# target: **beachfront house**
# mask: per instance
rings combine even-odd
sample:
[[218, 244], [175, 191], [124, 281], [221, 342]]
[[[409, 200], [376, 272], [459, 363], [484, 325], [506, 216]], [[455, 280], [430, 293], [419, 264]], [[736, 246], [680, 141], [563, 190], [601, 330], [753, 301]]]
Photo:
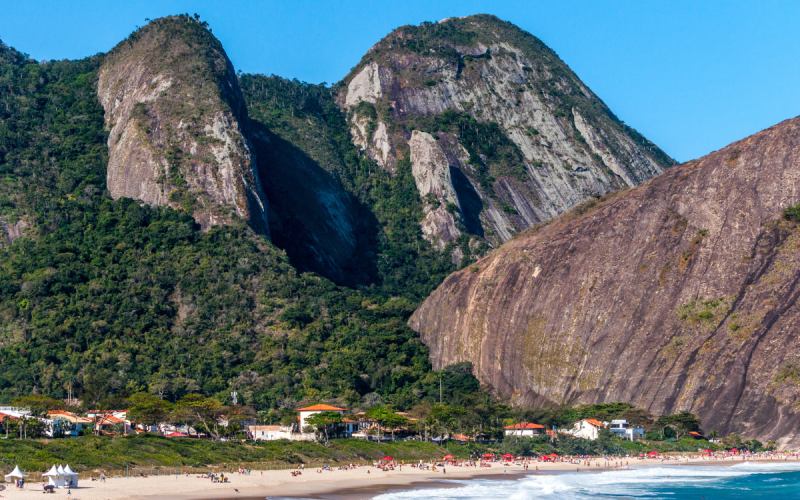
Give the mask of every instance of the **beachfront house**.
[[0, 406], [0, 413], [16, 418], [27, 418], [31, 416], [31, 410], [22, 407], [4, 406]]
[[644, 434], [644, 429], [640, 427], [633, 427], [625, 420], [612, 420], [608, 428], [613, 433], [617, 436], [631, 441], [643, 438]]
[[335, 412], [344, 415], [345, 409], [332, 406], [325, 404], [318, 404], [303, 408], [298, 410], [299, 414], [298, 421], [299, 419], [299, 431], [305, 433], [308, 426], [307, 421], [308, 418], [315, 414], [325, 412]]
[[284, 439], [292, 440], [292, 427], [277, 425], [251, 425], [247, 427], [249, 435], [253, 440], [260, 441], [266, 441]]
[[561, 431], [572, 436], [589, 440], [594, 440], [598, 438], [599, 430], [606, 427], [606, 423], [601, 422], [595, 419], [584, 419], [574, 423], [571, 429], [566, 429]]
[[536, 437], [546, 435], [546, 430], [544, 426], [538, 424], [526, 422], [520, 423], [504, 427], [504, 432], [506, 436]]
[[75, 437], [79, 436], [82, 429], [92, 425], [93, 421], [89, 419], [64, 410], [54, 410], [47, 413], [47, 418], [44, 420], [46, 424], [45, 433], [48, 437]]
[[126, 435], [135, 432], [131, 421], [127, 420], [127, 410], [109, 410], [105, 411], [97, 410], [93, 410], [86, 413], [86, 415], [96, 427], [96, 430], [100, 432], [125, 434]]

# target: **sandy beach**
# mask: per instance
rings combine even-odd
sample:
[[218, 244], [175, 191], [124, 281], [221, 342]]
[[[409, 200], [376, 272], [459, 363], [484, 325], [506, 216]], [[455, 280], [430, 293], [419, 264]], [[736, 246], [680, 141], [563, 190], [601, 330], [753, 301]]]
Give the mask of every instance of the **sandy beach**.
[[[193, 500], [240, 498], [288, 497], [321, 498], [369, 498], [389, 489], [424, 486], [447, 486], [430, 480], [484, 478], [510, 479], [519, 478], [526, 474], [536, 474], [535, 467], [539, 468], [540, 473], [556, 472], [599, 471], [625, 467], [626, 460], [611, 462], [607, 468], [603, 459], [598, 467], [593, 463], [590, 467], [562, 462], [531, 462], [527, 472], [522, 465], [505, 465], [495, 462], [489, 467], [445, 466], [446, 474], [439, 466], [435, 472], [406, 466], [389, 471], [367, 466], [348, 470], [331, 470], [318, 473], [316, 469], [307, 469], [301, 476], [292, 476], [290, 470], [252, 471], [251, 475], [230, 473], [230, 483], [214, 483], [194, 475], [117, 478], [111, 478], [104, 481], [81, 481], [80, 487], [72, 490], [69, 500], [155, 500], [170, 499]], [[641, 459], [627, 459], [628, 466], [693, 465], [720, 465], [740, 463], [742, 457], [730, 457], [723, 459], [683, 458], [679, 460]], [[17, 490], [11, 485], [0, 497], [11, 500], [42, 498], [42, 483], [30, 483], [22, 490]], [[67, 490], [59, 490], [46, 498], [67, 499]], [[776, 463], [782, 459], [768, 460], [764, 462]]]

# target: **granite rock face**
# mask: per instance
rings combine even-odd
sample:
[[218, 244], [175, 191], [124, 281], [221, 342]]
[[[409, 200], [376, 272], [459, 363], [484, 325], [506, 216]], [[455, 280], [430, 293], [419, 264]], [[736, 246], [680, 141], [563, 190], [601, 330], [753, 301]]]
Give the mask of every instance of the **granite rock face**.
[[478, 378], [508, 397], [518, 390], [523, 404], [632, 402], [659, 414], [688, 410], [701, 416], [704, 429], [764, 440], [777, 439], [784, 448], [800, 446], [800, 413], [795, 405], [800, 399], [800, 230], [796, 224], [782, 219], [782, 210], [800, 201], [800, 118], [793, 118], [700, 159], [673, 168], [633, 189], [581, 204], [547, 225], [529, 230], [467, 269], [450, 276], [413, 314], [409, 326], [420, 332], [436, 369], [460, 361], [473, 361]]
[[454, 241], [460, 233], [456, 225], [453, 214], [449, 211], [447, 207], [458, 207], [458, 200], [450, 173], [450, 167], [446, 156], [439, 144], [430, 134], [414, 130], [409, 142], [412, 173], [418, 191], [423, 200], [427, 201], [425, 210], [426, 216], [422, 223], [423, 233], [440, 249], [444, 249], [444, 244]]
[[[439, 224], [434, 231], [428, 217], [421, 224], [431, 242], [447, 241], [454, 234], [466, 233], [496, 248], [516, 233], [555, 216], [587, 198], [640, 184], [673, 165], [674, 161], [632, 129], [620, 122], [598, 97], [593, 94], [554, 52], [533, 36], [492, 16], [482, 15], [447, 19], [419, 27], [405, 26], [395, 30], [369, 50], [361, 62], [339, 86], [338, 101], [350, 121], [354, 143], [381, 166], [393, 173], [399, 159], [407, 159], [417, 130], [450, 140], [441, 144], [454, 175], [461, 180], [454, 223]], [[431, 205], [425, 210], [429, 215], [438, 209]], [[441, 118], [447, 116], [451, 123], [444, 126]], [[487, 133], [493, 126], [498, 128], [490, 137]], [[465, 204], [465, 196], [477, 199]], [[484, 126], [471, 131], [474, 123]]]
[[262, 233], [269, 235], [266, 198], [255, 170], [255, 161], [247, 130], [247, 113], [234, 70], [221, 45], [204, 26], [191, 18], [171, 16], [153, 21], [120, 44], [108, 54], [99, 74], [98, 94], [105, 111], [105, 122], [110, 131], [107, 185], [113, 198], [128, 197], [153, 205], [168, 205], [189, 211], [203, 228], [230, 223], [236, 218], [245, 220]]
[[18, 239], [22, 238], [24, 234], [23, 230], [28, 226], [24, 221], [20, 219], [16, 223], [12, 224], [0, 219], [0, 228], [2, 228], [4, 238], [0, 238], [0, 247], [12, 244]]

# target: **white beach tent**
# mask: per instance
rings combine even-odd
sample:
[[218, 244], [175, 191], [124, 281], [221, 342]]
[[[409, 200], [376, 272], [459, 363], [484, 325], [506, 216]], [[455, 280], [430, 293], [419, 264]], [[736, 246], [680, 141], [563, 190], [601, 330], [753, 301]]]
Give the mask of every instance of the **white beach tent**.
[[64, 476], [63, 471], [59, 472], [55, 465], [47, 472], [42, 476], [48, 477], [48, 484], [54, 486], [58, 488], [63, 488], [65, 485], [65, 480]]
[[22, 473], [17, 465], [14, 469], [10, 474], [5, 475], [5, 480], [6, 482], [10, 482], [27, 477], [29, 477], [27, 475]]
[[78, 473], [76, 473], [70, 468], [68, 464], [64, 468], [64, 475], [69, 487], [76, 488], [78, 485], [78, 481], [79, 477]]

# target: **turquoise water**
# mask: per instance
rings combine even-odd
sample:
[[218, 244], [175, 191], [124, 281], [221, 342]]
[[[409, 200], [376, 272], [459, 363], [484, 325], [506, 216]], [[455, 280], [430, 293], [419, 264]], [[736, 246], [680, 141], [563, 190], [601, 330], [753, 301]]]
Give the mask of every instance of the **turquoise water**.
[[777, 500], [784, 499], [800, 499], [800, 464], [794, 463], [757, 464], [751, 463], [739, 463], [732, 466], [669, 466], [633, 468], [619, 471], [567, 473], [544, 475], [528, 475], [517, 481], [505, 481], [480, 479], [467, 481], [447, 481], [464, 486], [456, 488], [426, 488], [392, 492], [375, 497], [380, 500], [446, 500], [499, 499], [519, 500], [538, 499], [590, 500], [607, 499], [621, 500], [628, 499], [699, 499], [714, 500], [763, 499]]

